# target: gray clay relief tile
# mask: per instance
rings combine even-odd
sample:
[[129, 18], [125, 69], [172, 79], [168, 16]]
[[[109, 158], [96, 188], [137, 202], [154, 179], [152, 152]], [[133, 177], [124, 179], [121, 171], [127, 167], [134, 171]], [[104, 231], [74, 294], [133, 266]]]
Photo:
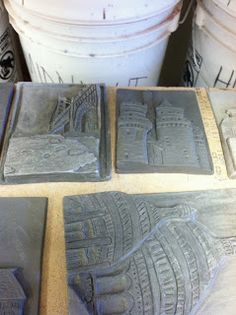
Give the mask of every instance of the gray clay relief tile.
[[209, 95], [215, 115], [219, 130], [220, 135], [227, 168], [228, 173], [229, 177], [233, 179], [236, 178], [236, 93], [232, 91], [218, 91], [210, 90]]
[[4, 83], [0, 84], [0, 155], [4, 138], [5, 131], [6, 125], [7, 127], [7, 122], [10, 109], [12, 97], [13, 95], [13, 84], [9, 83], [3, 84]]
[[6, 269], [0, 269], [0, 314], [18, 315], [22, 315], [24, 312], [25, 304], [27, 300], [25, 293], [19, 281], [16, 276], [17, 270], [18, 269], [10, 269], [4, 268]]
[[[236, 251], [236, 215], [235, 210], [236, 190], [220, 190], [216, 191], [138, 195], [130, 195], [118, 192], [109, 192], [78, 196], [64, 197], [64, 216], [70, 315], [88, 314], [101, 315], [125, 314], [134, 315], [144, 314], [156, 315], [223, 314], [222, 310], [226, 308], [227, 292], [221, 298], [215, 288], [219, 276], [227, 272], [229, 261], [233, 266], [233, 274], [236, 267], [235, 255]], [[204, 311], [205, 304], [209, 301], [210, 306], [215, 293], [222, 305], [217, 301], [217, 312], [208, 313]], [[228, 281], [227, 290], [234, 289], [234, 297], [230, 296], [229, 303], [235, 300], [235, 283]]]
[[104, 87], [101, 85], [62, 85], [18, 84], [17, 89], [17, 97], [14, 107], [15, 113], [9, 136], [9, 144], [6, 150], [5, 162], [2, 166], [4, 180], [9, 183], [14, 182], [64, 181], [98, 181], [108, 179], [110, 174], [109, 151], [109, 136], [107, 120], [107, 107]]
[[0, 315], [35, 315], [39, 314], [40, 285], [41, 285], [41, 262], [44, 237], [45, 224], [47, 209], [47, 202], [46, 198], [0, 198], [0, 289]]
[[117, 172], [122, 173], [161, 172], [212, 174], [212, 163], [202, 120], [195, 93], [191, 91], [150, 91], [128, 90], [118, 90], [117, 97], [117, 139], [116, 164]]

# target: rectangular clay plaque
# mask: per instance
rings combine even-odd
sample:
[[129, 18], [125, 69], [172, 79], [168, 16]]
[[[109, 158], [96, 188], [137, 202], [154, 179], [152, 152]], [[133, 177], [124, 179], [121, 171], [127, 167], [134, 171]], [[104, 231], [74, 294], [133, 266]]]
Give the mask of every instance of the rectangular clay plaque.
[[3, 175], [5, 182], [10, 183], [50, 181], [99, 181], [108, 179], [110, 175], [110, 164], [109, 160], [110, 154], [108, 124], [108, 112], [106, 101], [105, 89], [103, 85], [80, 85], [40, 84], [24, 83], [17, 85], [17, 95], [14, 107], [15, 112], [12, 125], [9, 134], [9, 142], [6, 151], [5, 162], [3, 166]]
[[213, 168], [207, 141], [195, 91], [153, 91], [131, 90], [120, 89], [117, 94], [117, 129], [116, 168], [118, 173], [131, 173], [162, 172], [204, 174], [212, 174]]
[[2, 146], [4, 138], [5, 130], [7, 124], [8, 116], [10, 110], [12, 97], [13, 95], [13, 84], [9, 83], [4, 83], [6, 84], [1, 83], [3, 84], [0, 84], [0, 154], [1, 152]]
[[45, 225], [47, 210], [47, 198], [0, 198], [0, 314], [19, 315], [35, 315], [39, 314], [40, 287], [41, 283], [41, 262], [43, 246]]
[[148, 314], [152, 315], [167, 314], [180, 315], [199, 314], [235, 314], [228, 311], [235, 311], [236, 285], [236, 212], [235, 208], [236, 200], [236, 189], [226, 190], [138, 195], [130, 195], [119, 192], [107, 192], [87, 195], [64, 197], [64, 216], [70, 315], [91, 314]]
[[228, 176], [233, 179], [236, 178], [236, 91], [218, 90], [211, 89], [208, 93], [214, 112], [219, 131], [227, 168]]

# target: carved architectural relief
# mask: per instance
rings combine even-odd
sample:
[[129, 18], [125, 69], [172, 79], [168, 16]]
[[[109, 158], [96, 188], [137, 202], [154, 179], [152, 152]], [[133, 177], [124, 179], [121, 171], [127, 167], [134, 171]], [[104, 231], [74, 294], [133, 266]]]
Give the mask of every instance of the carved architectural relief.
[[0, 314], [16, 315], [20, 315], [24, 314], [24, 306], [26, 301], [26, 297], [23, 289], [17, 278], [16, 278], [15, 274], [17, 270], [11, 269], [0, 269]]
[[0, 315], [39, 315], [39, 310], [41, 275], [41, 267], [42, 251], [44, 239], [44, 233], [47, 208], [47, 202], [46, 198], [0, 198], [0, 289]]
[[11, 130], [8, 149], [6, 156], [4, 167], [4, 178], [6, 182], [26, 182], [49, 181], [97, 181], [109, 178], [109, 142], [107, 128], [107, 106], [105, 103], [104, 87], [99, 85], [61, 85], [44, 85], [25, 84], [18, 86], [18, 101], [15, 105], [14, 125]]
[[168, 315], [193, 314], [209, 293], [225, 258], [236, 254], [236, 239], [232, 237], [219, 237], [211, 231], [208, 227], [198, 220], [199, 211], [193, 205], [193, 201], [201, 197], [200, 193], [190, 193], [191, 202], [185, 202], [185, 195], [178, 197], [183, 203], [167, 206], [172, 196], [168, 194], [156, 195], [129, 195], [117, 192], [106, 192], [96, 194], [66, 197], [64, 203], [64, 209], [66, 252], [70, 301], [71, 315], [84, 314], [133, 314]]
[[[212, 169], [211, 160], [199, 110], [193, 115], [198, 116], [196, 120], [198, 124], [194, 122], [186, 115], [184, 107], [180, 107], [168, 101], [168, 94], [164, 95], [162, 100], [153, 101], [148, 103], [138, 101], [129, 101], [133, 97], [128, 98], [125, 91], [121, 90], [118, 99], [117, 148], [117, 159], [116, 163], [118, 172], [131, 173], [160, 171], [167, 172], [204, 173], [211, 173]], [[193, 94], [192, 104], [187, 104], [190, 106], [198, 106]], [[183, 103], [185, 102], [184, 95], [181, 95]], [[191, 115], [191, 111], [188, 111], [188, 115]], [[132, 95], [135, 96], [134, 90]], [[171, 92], [176, 94], [178, 97], [178, 93]]]
[[209, 98], [212, 106], [219, 131], [222, 146], [225, 160], [227, 169], [228, 175], [231, 179], [236, 179], [236, 94], [234, 90], [220, 90], [210, 89], [208, 92]]
[[236, 106], [235, 108], [231, 108], [225, 111], [225, 115], [226, 117], [221, 121], [220, 128], [220, 132], [222, 140], [224, 150], [225, 150], [228, 172], [230, 177], [232, 178], [236, 178]]

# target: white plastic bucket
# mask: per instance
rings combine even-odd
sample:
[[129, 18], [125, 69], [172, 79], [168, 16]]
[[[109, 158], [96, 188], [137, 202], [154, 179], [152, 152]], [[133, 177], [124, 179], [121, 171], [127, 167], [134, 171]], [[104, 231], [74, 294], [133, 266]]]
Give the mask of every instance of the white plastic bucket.
[[156, 85], [159, 74], [161, 70], [163, 59], [168, 41], [168, 37], [164, 37], [158, 41], [139, 49], [118, 55], [109, 55], [102, 57], [78, 56], [73, 56], [66, 54], [62, 54], [48, 49], [45, 55], [45, 48], [32, 41], [27, 38], [21, 38], [22, 46], [27, 50], [25, 55], [31, 76], [33, 82], [75, 83], [90, 83], [103, 82], [111, 86], [119, 86]]
[[[32, 80], [36, 82], [63, 82], [67, 83], [76, 82], [92, 83], [95, 82], [103, 82], [109, 85], [154, 85], [157, 83], [170, 33], [176, 30], [178, 23], [181, 6], [180, 4], [169, 17], [164, 21], [158, 24], [153, 25], [153, 17], [150, 17], [151, 22], [147, 19], [142, 20], [143, 26], [141, 29], [141, 20], [138, 21], [139, 27], [137, 28], [134, 21], [132, 31], [124, 34], [125, 26], [121, 24], [96, 26], [84, 26], [86, 32], [82, 32], [79, 26], [72, 26], [73, 31], [70, 37], [68, 34], [69, 28], [63, 28], [64, 24], [59, 24], [58, 29], [54, 28], [52, 32], [36, 25], [34, 19], [23, 20], [20, 11], [16, 11], [11, 2], [5, 2], [10, 14], [10, 20], [19, 35], [31, 76]], [[100, 32], [96, 28], [103, 29], [102, 35], [96, 36]], [[108, 31], [113, 27], [113, 32]]]
[[[204, 0], [204, 6], [208, 13], [209, 14], [219, 23], [224, 27], [228, 29], [231, 33], [236, 33], [236, 11], [234, 11], [232, 7], [232, 3], [234, 3], [235, 4], [235, 8], [236, 10], [236, 1], [230, 1], [228, 0], [228, 7], [227, 4], [223, 5], [222, 4], [223, 1], [215, 0]], [[231, 4], [231, 8], [230, 10], [230, 6]], [[198, 13], [199, 15], [202, 13]]]
[[197, 8], [193, 27], [192, 46], [189, 50], [187, 63], [187, 68], [184, 75], [185, 79], [185, 85], [190, 86], [217, 87], [222, 88], [231, 88], [236, 86], [236, 34], [232, 32], [221, 24], [212, 15], [200, 1], [199, 2]]
[[[100, 38], [95, 36], [93, 37], [79, 36], [69, 37], [58, 34], [46, 32], [41, 30], [39, 31], [33, 26], [32, 28], [29, 23], [25, 24], [18, 16], [16, 19], [11, 18], [11, 23], [20, 35], [25, 36], [35, 42], [39, 43], [49, 49], [55, 50], [61, 53], [65, 53], [70, 55], [91, 56], [103, 57], [110, 54], [122, 54], [125, 52], [132, 51], [153, 42], [174, 31], [175, 31], [178, 24], [179, 10], [176, 10], [168, 19], [161, 23], [149, 28], [144, 28], [144, 30], [130, 35], [125, 35], [114, 37], [104, 37]], [[109, 32], [106, 36], [110, 36]]]
[[[175, 6], [165, 8], [165, 11], [157, 12], [153, 15], [149, 17], [145, 17], [135, 20], [134, 18], [129, 20], [107, 20], [98, 21], [94, 20], [88, 21], [86, 15], [83, 20], [76, 21], [76, 24], [63, 18], [60, 22], [49, 19], [30, 12], [21, 6], [17, 5], [11, 0], [5, 0], [6, 7], [9, 13], [14, 19], [22, 31], [27, 31], [30, 27], [33, 34], [36, 32], [45, 32], [47, 37], [49, 32], [51, 36], [58, 37], [66, 37], [70, 40], [75, 40], [79, 38], [104, 39], [102, 38], [111, 39], [115, 39], [121, 36], [128, 36], [145, 30], [163, 22], [173, 13]], [[179, 0], [175, 0], [175, 4], [179, 2]]]
[[11, 0], [12, 5], [16, 8], [18, 6], [28, 14], [40, 17], [46, 20], [53, 20], [62, 23], [63, 21], [72, 24], [83, 24], [85, 21], [88, 24], [99, 23], [120, 22], [124, 23], [152, 17], [162, 13], [163, 17], [163, 21], [173, 10], [173, 9], [180, 0], [134, 0], [89, 0], [83, 1], [85, 0], [41, 0], [39, 5], [39, 0]]
[[230, 15], [235, 17], [236, 19], [236, 1], [234, 0], [213, 0], [216, 5], [220, 8], [227, 12]]
[[17, 81], [18, 79], [18, 72], [16, 68], [16, 64], [17, 62], [15, 58], [15, 54], [13, 46], [12, 38], [11, 29], [9, 24], [8, 15], [5, 9], [1, 0], [0, 1], [0, 82]]

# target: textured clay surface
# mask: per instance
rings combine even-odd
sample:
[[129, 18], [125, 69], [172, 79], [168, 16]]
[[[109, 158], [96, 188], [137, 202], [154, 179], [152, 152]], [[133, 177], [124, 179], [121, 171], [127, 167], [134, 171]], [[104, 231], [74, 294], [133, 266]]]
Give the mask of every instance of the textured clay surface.
[[231, 91], [221, 90], [223, 91], [215, 90], [210, 90], [209, 95], [215, 115], [218, 126], [225, 158], [229, 178], [236, 179], [236, 95], [235, 91]]
[[8, 116], [10, 110], [12, 97], [13, 95], [13, 84], [9, 83], [4, 84], [2, 83], [1, 82], [0, 89], [0, 155], [4, 138], [5, 130], [7, 124]]
[[236, 190], [223, 191], [218, 191], [181, 193], [171, 193], [151, 195], [130, 195], [118, 192], [107, 192], [88, 195], [65, 197], [64, 202], [64, 213], [66, 252], [71, 315], [88, 314], [146, 314], [154, 315], [163, 314], [193, 314], [210, 293], [218, 274], [222, 269], [225, 259], [233, 259], [236, 251], [235, 225], [228, 223], [228, 231], [221, 230], [222, 218], [230, 218], [235, 212]]
[[117, 146], [116, 167], [118, 172], [122, 173], [159, 172], [211, 174], [213, 172], [211, 159], [196, 96], [193, 91], [150, 91], [128, 90], [119, 90], [117, 98]]
[[39, 306], [41, 279], [41, 262], [43, 246], [45, 225], [47, 210], [47, 198], [25, 198], [0, 198], [0, 314], [3, 315], [38, 315]]
[[43, 85], [26, 83], [17, 85], [17, 95], [14, 109], [15, 113], [9, 136], [9, 143], [3, 168], [4, 180], [8, 183], [51, 181], [97, 181], [104, 180], [109, 178], [109, 151], [108, 142], [109, 134], [107, 130], [107, 110], [104, 87], [100, 85]]

